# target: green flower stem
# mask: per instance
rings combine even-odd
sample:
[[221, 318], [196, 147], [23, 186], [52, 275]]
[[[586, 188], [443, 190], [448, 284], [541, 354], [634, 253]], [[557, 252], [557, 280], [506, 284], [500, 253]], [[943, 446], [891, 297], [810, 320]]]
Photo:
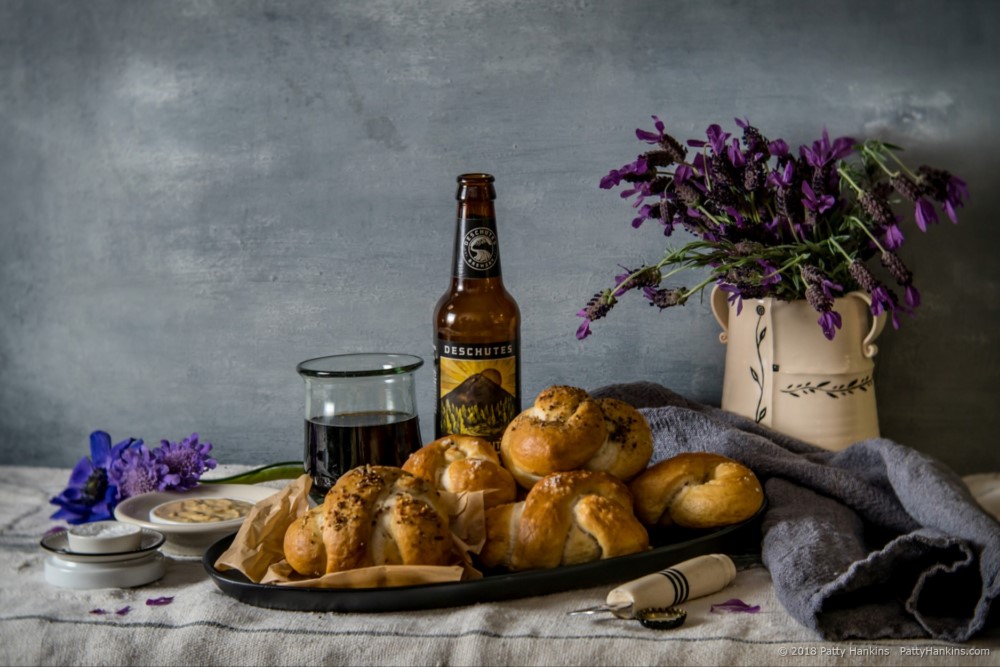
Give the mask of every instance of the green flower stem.
[[866, 143], [862, 146], [862, 151], [874, 160], [885, 173], [891, 178], [897, 176], [898, 172], [890, 170], [885, 164], [881, 154], [873, 149]]
[[855, 190], [859, 195], [864, 193], [865, 191], [859, 186], [854, 181], [843, 167], [838, 167], [838, 174], [848, 182]]
[[716, 276], [711, 276], [706, 279], [693, 288], [683, 293], [681, 297], [681, 302], [685, 301], [693, 295], [697, 293], [703, 289], [709, 284], [716, 280]]
[[882, 253], [885, 253], [886, 251], [879, 241], [871, 232], [863, 222], [858, 218], [854, 216], [846, 216], [846, 218], [857, 226], [861, 228], [874, 243]]
[[253, 484], [277, 480], [295, 479], [305, 473], [302, 461], [290, 461], [272, 464], [223, 478], [207, 479], [198, 480], [203, 484]]
[[906, 174], [916, 181], [920, 181], [920, 176], [915, 173], [892, 152], [887, 150], [886, 152], [901, 169], [906, 172]]
[[834, 237], [831, 237], [828, 241], [831, 245], [835, 247], [840, 253], [842, 253], [849, 263], [854, 261], [854, 258], [844, 250], [844, 248], [838, 243]]

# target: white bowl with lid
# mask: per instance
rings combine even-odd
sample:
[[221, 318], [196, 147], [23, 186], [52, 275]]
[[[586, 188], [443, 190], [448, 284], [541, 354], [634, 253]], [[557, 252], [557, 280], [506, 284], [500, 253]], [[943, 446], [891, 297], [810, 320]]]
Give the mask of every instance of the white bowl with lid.
[[[236, 501], [231, 505], [248, 504], [239, 508], [245, 510], [280, 490], [270, 487], [240, 484], [201, 484], [189, 490], [154, 492], [131, 497], [119, 503], [115, 509], [115, 517], [120, 521], [155, 530], [165, 534], [164, 552], [180, 556], [201, 556], [208, 547], [223, 537], [238, 531], [246, 516], [246, 511], [232, 516], [218, 513], [218, 500]], [[188, 509], [195, 508], [187, 517], [182, 517], [185, 503]], [[199, 505], [206, 509], [201, 517], [196, 516]], [[170, 513], [170, 509], [176, 509], [178, 513]]]

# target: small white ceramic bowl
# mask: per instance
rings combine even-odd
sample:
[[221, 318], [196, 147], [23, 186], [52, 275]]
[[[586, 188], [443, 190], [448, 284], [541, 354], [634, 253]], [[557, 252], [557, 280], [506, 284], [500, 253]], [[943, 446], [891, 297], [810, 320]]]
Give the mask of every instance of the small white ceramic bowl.
[[69, 550], [76, 553], [97, 554], [110, 554], [134, 551], [140, 547], [142, 535], [142, 527], [135, 525], [118, 521], [107, 520], [82, 524], [70, 528], [67, 532]]
[[118, 520], [161, 532], [167, 537], [162, 551], [179, 556], [201, 556], [208, 547], [223, 537], [236, 532], [243, 523], [244, 517], [229, 520], [193, 523], [166, 521], [153, 515], [153, 510], [173, 501], [195, 499], [226, 499], [241, 500], [254, 504], [278, 492], [278, 489], [262, 486], [238, 484], [201, 484], [190, 490], [154, 492], [131, 497], [119, 503], [115, 509], [115, 516]]

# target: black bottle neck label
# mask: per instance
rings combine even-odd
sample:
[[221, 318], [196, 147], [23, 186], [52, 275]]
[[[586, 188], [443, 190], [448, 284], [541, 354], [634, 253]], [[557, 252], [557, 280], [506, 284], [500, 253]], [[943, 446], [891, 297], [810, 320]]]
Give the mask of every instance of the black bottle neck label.
[[496, 221], [492, 218], [479, 218], [470, 217], [458, 220], [458, 231], [455, 242], [454, 276], [460, 278], [495, 278], [501, 276], [499, 245], [496, 230]]

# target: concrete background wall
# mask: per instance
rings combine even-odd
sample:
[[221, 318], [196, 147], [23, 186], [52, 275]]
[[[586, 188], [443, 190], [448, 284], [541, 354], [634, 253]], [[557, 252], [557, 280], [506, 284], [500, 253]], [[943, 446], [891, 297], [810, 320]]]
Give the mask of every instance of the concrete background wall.
[[973, 197], [956, 228], [946, 223], [911, 237], [904, 253], [925, 299], [917, 317], [881, 336], [876, 378], [883, 434], [942, 459], [961, 473], [1000, 469], [995, 442], [1000, 427], [998, 246], [1000, 63], [1000, 2], [906, 0], [874, 2], [545, 2], [500, 0], [285, 2], [4, 0], [0, 13], [0, 463], [69, 466], [87, 451], [87, 435], [94, 428], [150, 441], [200, 432], [223, 462], [266, 463], [301, 456], [303, 386], [293, 367], [308, 357], [361, 350], [403, 351], [425, 356], [418, 396], [426, 437], [431, 421], [431, 309], [449, 281], [456, 174], [477, 169], [496, 174], [500, 238], [506, 282], [522, 307], [525, 396], [556, 382], [591, 388], [616, 381], [653, 380], [701, 401], [720, 400], [724, 351], [706, 300], [663, 314], [629, 298], [582, 343], [575, 340], [576, 311], [624, 265], [657, 259], [665, 244], [657, 229], [631, 230], [629, 205], [596, 186], [602, 175], [640, 152], [633, 131], [658, 113], [679, 139], [701, 135], [708, 124], [746, 116], [771, 138], [782, 136], [793, 146], [814, 140], [820, 131], [901, 142], [912, 160], [948, 168], [967, 179]]

